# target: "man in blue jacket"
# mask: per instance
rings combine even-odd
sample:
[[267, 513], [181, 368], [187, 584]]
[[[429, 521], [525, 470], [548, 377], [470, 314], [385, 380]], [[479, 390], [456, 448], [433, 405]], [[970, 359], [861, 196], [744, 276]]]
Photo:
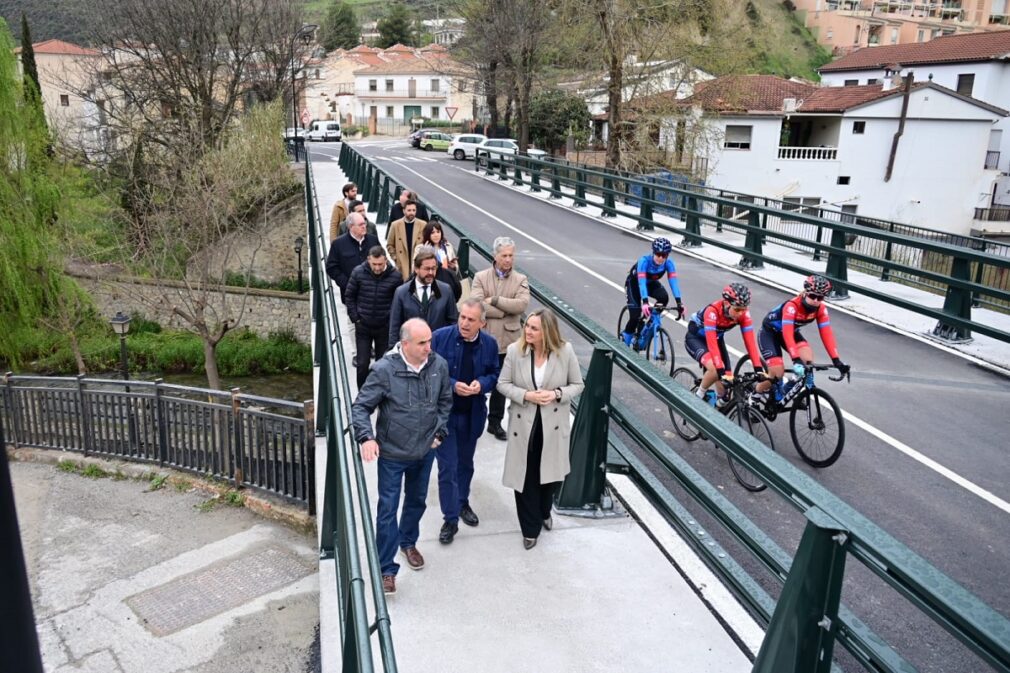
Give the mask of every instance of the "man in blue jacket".
[[[373, 365], [364, 386], [360, 390], [352, 406], [353, 427], [363, 460], [370, 462], [377, 458], [378, 500], [376, 511], [376, 541], [385, 594], [396, 593], [395, 579], [400, 566], [394, 561], [398, 547], [412, 570], [424, 568], [424, 558], [416, 548], [420, 520], [425, 510], [428, 484], [435, 451], [447, 435], [447, 424], [453, 400], [446, 361], [431, 350], [431, 331], [423, 320], [412, 319], [405, 322], [400, 331], [400, 340], [393, 349]], [[380, 410], [374, 431], [370, 416], [375, 409]], [[401, 490], [403, 494], [403, 508], [397, 521]]]
[[467, 299], [461, 304], [457, 324], [438, 329], [433, 334], [432, 349], [447, 360], [453, 397], [452, 409], [448, 423], [448, 435], [437, 450], [439, 495], [444, 521], [438, 540], [445, 545], [451, 543], [458, 530], [459, 519], [471, 526], [478, 526], [479, 520], [469, 503], [470, 488], [474, 470], [474, 457], [477, 440], [483, 432], [487, 414], [486, 398], [489, 392], [495, 389], [500, 369], [497, 339], [481, 329], [487, 324], [485, 304], [478, 299]]

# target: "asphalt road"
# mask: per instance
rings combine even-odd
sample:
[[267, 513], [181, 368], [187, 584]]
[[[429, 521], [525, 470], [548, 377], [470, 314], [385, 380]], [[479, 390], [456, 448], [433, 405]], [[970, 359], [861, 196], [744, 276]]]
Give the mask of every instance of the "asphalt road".
[[[834, 311], [832, 322], [843, 358], [853, 366], [852, 385], [818, 379], [846, 411], [1005, 501], [1010, 500], [1010, 467], [1005, 457], [1010, 380], [878, 325]], [[420, 198], [488, 244], [498, 235], [509, 235], [517, 241], [517, 265], [600, 324], [613, 330], [623, 302], [622, 282], [634, 259], [648, 251], [648, 244], [639, 236], [516, 192], [474, 174], [472, 162], [457, 162], [440, 153], [409, 149], [405, 141], [358, 146], [394, 177], [420, 193]], [[1010, 585], [1004, 578], [1010, 563], [1010, 515], [898, 450], [878, 435], [847, 422], [845, 451], [837, 464], [819, 471], [803, 463], [791, 445], [786, 418], [772, 425], [778, 452], [1001, 613], [1010, 616]], [[921, 671], [987, 671], [984, 665], [851, 558], [842, 600]], [[629, 384], [615, 381], [615, 395], [631, 406], [687, 460], [789, 552], [793, 551], [802, 531], [803, 516], [770, 490], [754, 495], [737, 486], [723, 456], [708, 442], [683, 443], [671, 430], [664, 405]], [[674, 257], [687, 310], [693, 311], [717, 298], [733, 272], [675, 250]], [[780, 291], [751, 282], [755, 320], [789, 296]], [[664, 323], [674, 339], [678, 365], [690, 364], [682, 345], [685, 327], [667, 319]], [[736, 556], [774, 594], [778, 585], [741, 551]], [[339, 144], [311, 145], [313, 161], [336, 160]], [[819, 361], [826, 359], [815, 330], [807, 329]], [[738, 331], [727, 335], [727, 344], [743, 348]], [[581, 353], [589, 353], [588, 345], [578, 344]]]

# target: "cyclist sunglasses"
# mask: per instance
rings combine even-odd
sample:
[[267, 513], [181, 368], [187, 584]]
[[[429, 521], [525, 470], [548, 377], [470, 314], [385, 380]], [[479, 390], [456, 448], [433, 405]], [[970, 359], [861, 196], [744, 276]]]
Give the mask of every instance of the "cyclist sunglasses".
[[812, 293], [807, 293], [806, 296], [808, 298], [815, 301], [823, 301], [825, 297], [824, 295]]

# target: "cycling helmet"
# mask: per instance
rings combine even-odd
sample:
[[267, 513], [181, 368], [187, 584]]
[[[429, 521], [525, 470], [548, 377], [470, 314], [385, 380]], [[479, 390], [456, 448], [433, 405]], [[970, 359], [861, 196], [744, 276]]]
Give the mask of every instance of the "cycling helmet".
[[671, 242], [666, 238], [661, 237], [656, 239], [652, 243], [652, 250], [654, 254], [661, 255], [669, 255], [672, 249]]
[[749, 289], [741, 283], [733, 282], [724, 287], [722, 294], [723, 299], [729, 302], [732, 306], [739, 307], [748, 307], [751, 300], [751, 294]]
[[818, 295], [825, 296], [830, 292], [832, 285], [828, 279], [820, 275], [811, 275], [804, 280], [803, 287], [804, 291]]

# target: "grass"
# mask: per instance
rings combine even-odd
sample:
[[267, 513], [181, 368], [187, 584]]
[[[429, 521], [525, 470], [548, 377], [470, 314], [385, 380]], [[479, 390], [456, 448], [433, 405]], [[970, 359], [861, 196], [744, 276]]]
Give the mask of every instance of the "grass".
[[111, 476], [112, 475], [95, 464], [89, 464], [80, 472], [82, 476], [94, 479], [99, 479]]
[[148, 491], [151, 492], [159, 490], [163, 488], [168, 478], [168, 474], [164, 474], [160, 475], [153, 475], [150, 480], [150, 483]]

